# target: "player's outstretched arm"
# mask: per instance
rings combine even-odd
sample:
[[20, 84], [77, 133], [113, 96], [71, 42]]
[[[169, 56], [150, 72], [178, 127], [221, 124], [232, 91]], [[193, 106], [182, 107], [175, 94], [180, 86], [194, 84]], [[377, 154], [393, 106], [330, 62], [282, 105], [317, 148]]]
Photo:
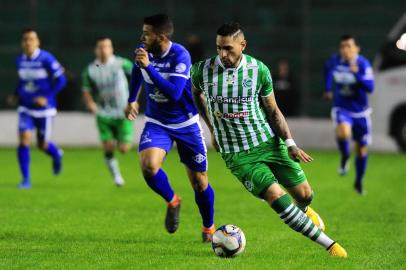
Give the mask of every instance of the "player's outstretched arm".
[[214, 135], [214, 131], [213, 127], [210, 122], [207, 109], [207, 105], [205, 101], [204, 95], [202, 90], [198, 89], [193, 86], [192, 89], [194, 102], [199, 112], [200, 116], [201, 116], [208, 127], [210, 131], [211, 135], [211, 141], [213, 146], [218, 153], [219, 151], [219, 147], [215, 139]]
[[285, 118], [280, 110], [277, 105], [274, 94], [272, 92], [271, 94], [262, 98], [266, 113], [268, 117], [269, 123], [276, 135], [284, 140], [286, 145], [288, 148], [289, 154], [292, 159], [296, 161], [310, 162], [314, 159], [306, 153], [301, 149], [297, 147], [292, 138], [292, 136]]

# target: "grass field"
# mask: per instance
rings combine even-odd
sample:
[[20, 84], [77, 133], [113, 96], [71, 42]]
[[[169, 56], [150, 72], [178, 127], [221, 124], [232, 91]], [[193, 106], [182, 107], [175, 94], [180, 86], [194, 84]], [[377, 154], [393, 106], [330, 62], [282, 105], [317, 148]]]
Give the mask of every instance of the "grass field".
[[214, 152], [209, 153], [211, 183], [216, 193], [216, 225], [231, 223], [241, 227], [247, 236], [247, 245], [245, 253], [235, 259], [223, 259], [215, 257], [210, 246], [200, 243], [200, 221], [192, 190], [187, 182], [184, 169], [178, 162], [176, 151], [169, 155], [165, 164], [165, 168], [175, 189], [183, 198], [180, 228], [176, 234], [170, 235], [165, 232], [163, 222], [166, 207], [163, 201], [148, 189], [141, 176], [135, 150], [125, 156], [119, 156], [123, 173], [127, 182], [126, 186], [120, 189], [113, 186], [99, 149], [65, 149], [65, 166], [63, 174], [57, 178], [51, 175], [51, 164], [48, 157], [37, 151], [32, 151], [32, 168], [33, 188], [29, 190], [17, 190], [16, 185], [20, 181], [14, 149], [1, 149], [0, 154], [0, 269], [302, 269], [406, 269], [406, 156], [371, 153], [366, 185], [368, 196], [360, 197], [352, 191], [353, 170], [348, 177], [341, 178], [336, 175], [337, 155], [332, 152], [310, 151], [316, 161], [303, 167], [316, 193], [313, 206], [322, 216], [327, 226], [327, 232], [347, 249], [350, 258], [343, 260], [330, 258], [322, 248], [287, 228], [266, 204], [250, 195], [232, 176], [225, 168], [222, 159]]

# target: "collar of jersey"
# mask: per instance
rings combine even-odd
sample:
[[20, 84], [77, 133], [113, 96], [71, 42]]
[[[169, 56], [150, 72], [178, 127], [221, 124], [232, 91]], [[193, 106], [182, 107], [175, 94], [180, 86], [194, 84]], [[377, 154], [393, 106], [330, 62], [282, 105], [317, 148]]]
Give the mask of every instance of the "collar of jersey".
[[233, 69], [237, 70], [246, 65], [247, 60], [246, 59], [245, 55], [243, 53], [242, 58], [237, 68], [228, 68], [224, 67], [224, 66], [221, 61], [219, 56], [216, 57], [216, 61], [218, 65], [224, 69]]
[[35, 60], [39, 55], [41, 51], [38, 47], [33, 53], [31, 57], [30, 57], [25, 54], [23, 54], [23, 58], [26, 59]]
[[[340, 63], [346, 63], [346, 61], [341, 55], [340, 58]], [[359, 58], [359, 57], [358, 53], [355, 58], [356, 63], [357, 62]]]
[[[169, 53], [172, 47], [173, 43], [170, 41], [168, 49], [158, 58], [163, 58], [167, 56]], [[153, 57], [153, 55], [151, 54], [149, 55]]]
[[115, 57], [113, 54], [110, 58], [109, 56], [109, 58], [105, 64], [102, 63], [99, 59], [95, 59], [95, 63], [99, 65], [106, 65], [112, 63], [114, 61]]

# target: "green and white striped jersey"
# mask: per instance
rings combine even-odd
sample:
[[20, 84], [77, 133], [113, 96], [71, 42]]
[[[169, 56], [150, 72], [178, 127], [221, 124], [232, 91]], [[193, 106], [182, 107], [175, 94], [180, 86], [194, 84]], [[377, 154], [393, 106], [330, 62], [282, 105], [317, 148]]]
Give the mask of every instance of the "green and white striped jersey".
[[210, 121], [214, 129], [214, 135], [222, 153], [232, 153], [250, 149], [272, 138], [274, 134], [269, 124], [263, 107], [260, 101], [260, 97], [269, 96], [273, 91], [272, 80], [270, 72], [264, 63], [248, 55], [244, 54], [238, 68], [225, 68], [218, 56], [206, 60], [193, 65], [191, 73], [193, 85], [204, 92], [206, 99]]
[[104, 65], [97, 59], [86, 67], [82, 75], [82, 91], [90, 91], [94, 94], [97, 105], [97, 114], [104, 117], [115, 118], [125, 118], [124, 111], [128, 101], [129, 91], [128, 81], [126, 75], [130, 77], [133, 65], [130, 60], [117, 56], [112, 56]]

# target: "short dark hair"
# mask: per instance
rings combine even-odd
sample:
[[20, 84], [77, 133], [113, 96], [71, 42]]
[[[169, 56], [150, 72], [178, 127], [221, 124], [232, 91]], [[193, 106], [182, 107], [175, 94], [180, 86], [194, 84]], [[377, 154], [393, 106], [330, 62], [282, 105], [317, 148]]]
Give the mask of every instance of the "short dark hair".
[[241, 28], [241, 25], [237, 22], [228, 22], [230, 23], [225, 23], [219, 27], [217, 31], [217, 35], [224, 36], [234, 36], [240, 34], [240, 33], [243, 34], [243, 32]]
[[353, 39], [355, 44], [356, 45], [358, 46], [359, 45], [357, 40], [353, 35], [349, 34], [343, 34], [340, 38], [340, 42], [348, 40]]
[[27, 27], [25, 28], [24, 28], [21, 30], [21, 34], [22, 36], [28, 33], [33, 32], [37, 33], [37, 32], [34, 28]]
[[172, 21], [170, 17], [166, 14], [158, 14], [150, 16], [144, 18], [144, 24], [150, 25], [153, 27], [153, 31], [158, 34], [165, 34], [169, 39], [173, 34], [174, 30], [174, 26]]
[[111, 40], [111, 38], [107, 36], [98, 36], [95, 40], [95, 44], [96, 44], [101, 41], [108, 40], [106, 39]]

